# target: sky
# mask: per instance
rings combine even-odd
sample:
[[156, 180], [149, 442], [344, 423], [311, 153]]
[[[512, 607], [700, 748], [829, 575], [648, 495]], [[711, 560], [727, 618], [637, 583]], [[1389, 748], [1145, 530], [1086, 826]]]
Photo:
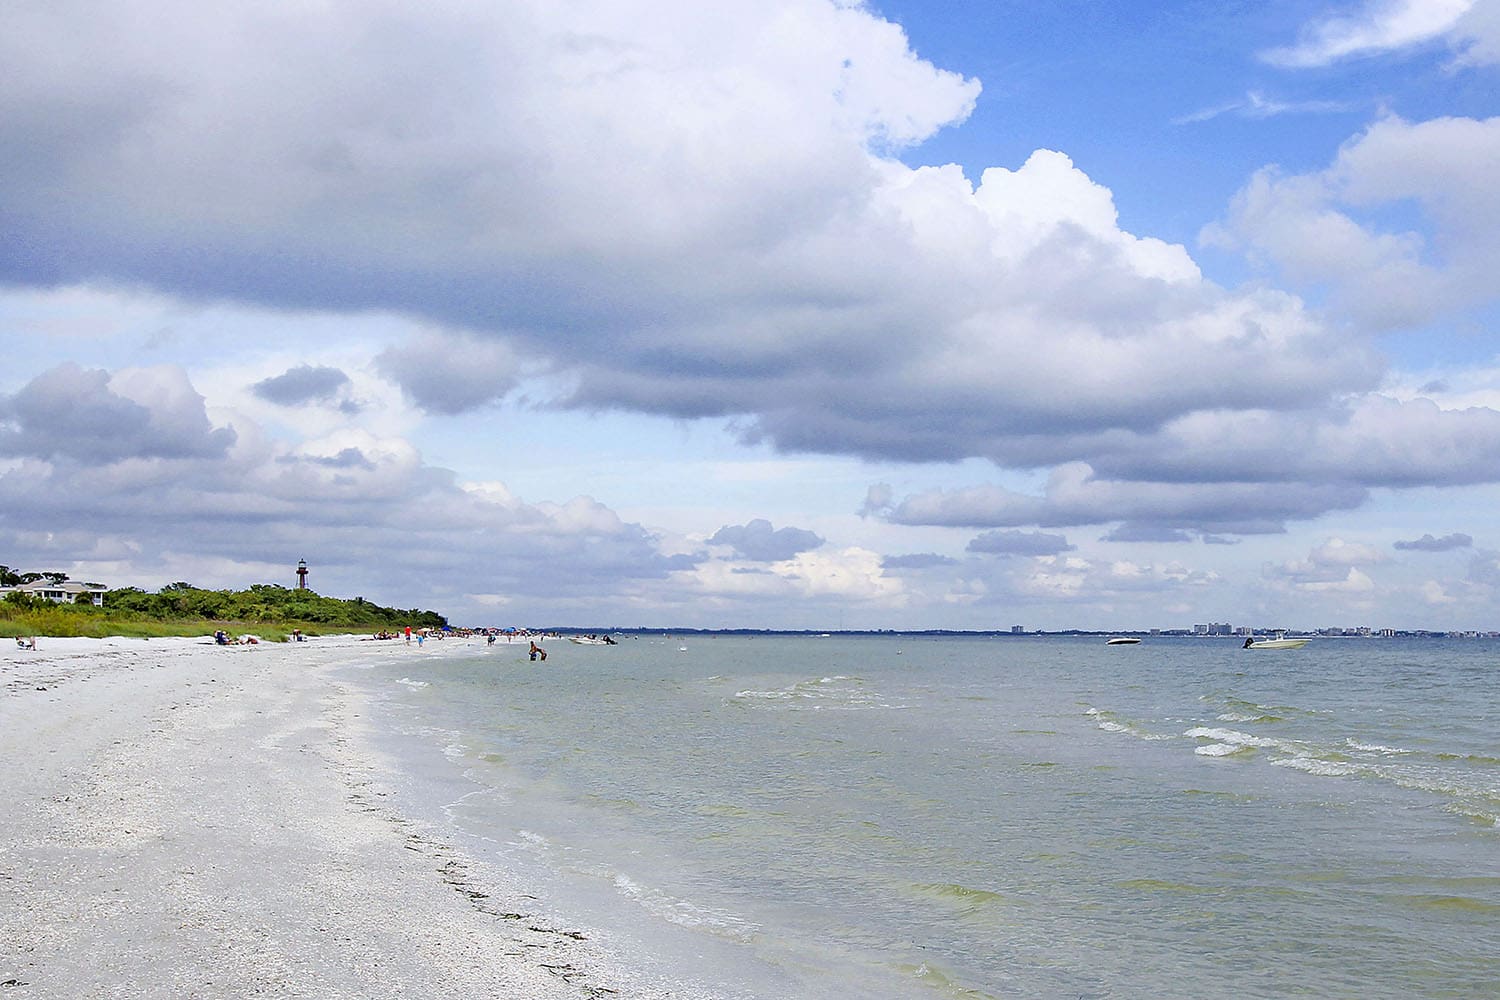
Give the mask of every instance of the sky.
[[440, 610], [458, 624], [780, 628], [1180, 628], [1210, 621], [1264, 627], [1500, 629], [1500, 26], [1500, 0], [1267, 0], [1255, 3], [972, 0], [624, 0], [305, 3], [17, 0], [0, 35], [0, 564], [117, 586], [293, 584], [299, 558], [320, 594]]

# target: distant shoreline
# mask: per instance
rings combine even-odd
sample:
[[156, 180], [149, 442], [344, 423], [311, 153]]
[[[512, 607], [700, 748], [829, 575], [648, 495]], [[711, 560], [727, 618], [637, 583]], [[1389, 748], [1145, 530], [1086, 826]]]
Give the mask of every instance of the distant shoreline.
[[546, 626], [535, 631], [558, 635], [605, 634], [630, 636], [695, 635], [713, 636], [858, 637], [962, 637], [1020, 639], [1030, 638], [1136, 636], [1146, 639], [1240, 640], [1249, 635], [1272, 635], [1284, 632], [1287, 636], [1332, 639], [1500, 639], [1500, 631], [1478, 630], [1452, 630], [1396, 629], [1359, 633], [1287, 628], [1260, 628], [1231, 634], [1209, 635], [1180, 630], [1122, 629], [1084, 629], [1012, 631], [1008, 629], [983, 630], [933, 629], [799, 629], [623, 627]]

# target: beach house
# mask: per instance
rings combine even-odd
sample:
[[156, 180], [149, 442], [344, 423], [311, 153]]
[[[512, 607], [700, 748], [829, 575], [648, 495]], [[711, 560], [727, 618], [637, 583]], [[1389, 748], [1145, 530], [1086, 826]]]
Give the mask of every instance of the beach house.
[[22, 593], [34, 598], [50, 600], [56, 603], [91, 604], [102, 607], [108, 588], [101, 585], [68, 581], [57, 583], [46, 580], [39, 580], [34, 582], [0, 587], [0, 600], [10, 593]]

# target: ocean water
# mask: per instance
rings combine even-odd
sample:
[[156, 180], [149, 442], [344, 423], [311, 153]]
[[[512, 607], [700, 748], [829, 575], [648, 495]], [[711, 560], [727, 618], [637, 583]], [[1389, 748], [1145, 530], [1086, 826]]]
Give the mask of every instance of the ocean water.
[[688, 997], [1477, 997], [1500, 995], [1500, 642], [1480, 640], [1317, 640], [1300, 651], [1242, 650], [1236, 640], [1157, 639], [1122, 648], [1073, 637], [709, 637], [625, 637], [609, 648], [550, 641], [546, 663], [528, 662], [524, 648], [443, 641], [350, 674], [373, 693], [404, 775], [404, 804], [439, 824], [478, 857], [509, 871], [607, 946], [631, 954], [643, 977]]

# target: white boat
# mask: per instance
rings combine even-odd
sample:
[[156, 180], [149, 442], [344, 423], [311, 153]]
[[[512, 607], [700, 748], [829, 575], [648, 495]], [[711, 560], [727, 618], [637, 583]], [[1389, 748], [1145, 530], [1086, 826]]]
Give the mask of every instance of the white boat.
[[1310, 638], [1287, 638], [1283, 635], [1279, 635], [1275, 638], [1255, 640], [1248, 638], [1243, 648], [1250, 649], [1294, 649], [1301, 648], [1310, 642]]
[[1138, 644], [1142, 641], [1137, 637], [1112, 637], [1107, 640], [1107, 645], [1125, 645]]
[[576, 644], [591, 645], [612, 645], [616, 644], [612, 640], [598, 636], [590, 635], [577, 636], [576, 634], [567, 636], [568, 641]]

